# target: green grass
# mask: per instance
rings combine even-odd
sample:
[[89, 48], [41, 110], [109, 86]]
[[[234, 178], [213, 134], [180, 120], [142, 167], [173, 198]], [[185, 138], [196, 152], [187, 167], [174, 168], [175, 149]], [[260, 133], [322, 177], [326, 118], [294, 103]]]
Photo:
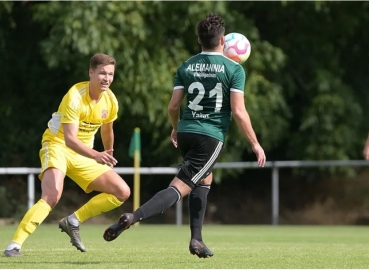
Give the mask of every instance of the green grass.
[[[49, 225], [43, 224], [36, 231], [24, 244], [22, 252], [24, 256], [17, 258], [0, 257], [0, 268], [101, 268], [161, 268], [264, 268], [369, 268], [369, 227], [340, 226], [214, 226], [208, 225], [204, 227], [203, 232], [206, 243], [214, 252], [214, 257], [207, 259], [200, 259], [189, 254], [188, 248], [189, 236], [189, 230], [187, 226], [153, 225], [141, 225], [130, 229], [113, 242], [105, 242], [101, 236], [107, 225], [81, 225], [81, 235], [87, 249], [87, 253], [81, 253], [71, 246], [67, 235], [59, 231], [56, 225]], [[0, 231], [0, 242], [5, 249], [15, 230], [15, 226], [1, 226]]]

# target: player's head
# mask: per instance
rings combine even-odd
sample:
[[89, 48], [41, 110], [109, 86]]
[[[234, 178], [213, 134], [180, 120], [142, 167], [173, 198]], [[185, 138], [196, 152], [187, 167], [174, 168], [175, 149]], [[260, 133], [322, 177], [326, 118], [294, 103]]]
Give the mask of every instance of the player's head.
[[108, 55], [101, 53], [95, 53], [90, 60], [90, 70], [89, 68], [90, 83], [94, 88], [98, 88], [103, 91], [106, 91], [110, 86], [113, 80], [114, 76], [115, 66], [116, 62], [114, 58]]
[[201, 45], [203, 49], [212, 50], [224, 45], [225, 24], [220, 16], [214, 13], [210, 13], [203, 19], [197, 24], [197, 29], [198, 41]]

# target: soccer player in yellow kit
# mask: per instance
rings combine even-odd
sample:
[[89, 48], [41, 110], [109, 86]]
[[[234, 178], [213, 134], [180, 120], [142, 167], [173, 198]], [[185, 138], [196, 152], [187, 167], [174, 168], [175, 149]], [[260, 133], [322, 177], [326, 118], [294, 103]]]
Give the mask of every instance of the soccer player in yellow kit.
[[[27, 212], [20, 223], [9, 245], [4, 252], [5, 256], [10, 257], [21, 256], [20, 250], [25, 240], [41, 224], [61, 198], [65, 175], [74, 181], [87, 193], [94, 191], [101, 192], [76, 211], [59, 222], [59, 228], [69, 235], [72, 245], [82, 252], [86, 251], [85, 247], [81, 240], [79, 232], [79, 225], [87, 219], [118, 207], [130, 196], [130, 189], [123, 179], [111, 169], [118, 162], [113, 156], [113, 146], [114, 142], [113, 123], [117, 118], [118, 104], [115, 96], [109, 88], [113, 80], [116, 60], [112, 57], [98, 52], [91, 58], [89, 73], [90, 80], [86, 82], [81, 82], [72, 86], [61, 102], [58, 111], [54, 113], [42, 138], [42, 147], [40, 154], [42, 172], [39, 176], [41, 183], [42, 192], [41, 199], [31, 208]], [[94, 136], [101, 126], [101, 135], [105, 151], [99, 152], [93, 149]]]

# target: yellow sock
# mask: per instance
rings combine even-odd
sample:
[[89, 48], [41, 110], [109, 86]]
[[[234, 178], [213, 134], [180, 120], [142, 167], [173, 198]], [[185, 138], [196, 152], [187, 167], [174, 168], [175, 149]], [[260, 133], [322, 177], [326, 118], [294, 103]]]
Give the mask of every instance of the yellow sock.
[[84, 205], [75, 212], [75, 214], [77, 218], [81, 223], [90, 218], [94, 216], [96, 216], [109, 211], [118, 207], [124, 203], [120, 201], [113, 195], [105, 193], [100, 193], [102, 194], [97, 195], [92, 198]]
[[13, 237], [12, 242], [19, 243], [17, 244], [22, 245], [29, 235], [35, 231], [38, 226], [42, 223], [49, 214], [52, 209], [43, 199], [40, 199], [35, 205], [28, 210], [19, 225]]

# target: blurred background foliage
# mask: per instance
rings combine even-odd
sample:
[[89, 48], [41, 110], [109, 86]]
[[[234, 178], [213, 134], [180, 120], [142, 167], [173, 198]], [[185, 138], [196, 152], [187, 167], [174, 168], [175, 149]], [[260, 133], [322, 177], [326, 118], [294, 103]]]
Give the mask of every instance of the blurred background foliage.
[[[111, 88], [118, 98], [120, 105], [119, 119], [115, 124], [115, 154], [121, 167], [131, 167], [132, 161], [128, 156], [129, 141], [135, 127], [140, 127], [142, 135], [142, 166], [177, 166], [180, 154], [171, 145], [169, 138], [171, 130], [167, 115], [167, 107], [171, 94], [174, 73], [181, 62], [200, 51], [196, 35], [196, 22], [210, 12], [216, 12], [225, 18], [227, 32], [240, 32], [247, 36], [252, 45], [251, 57], [244, 65], [247, 76], [245, 103], [252, 119], [254, 128], [269, 160], [314, 160], [361, 159], [361, 152], [368, 132], [369, 97], [367, 93], [369, 64], [369, 37], [366, 32], [369, 21], [369, 2], [296, 2], [284, 1], [280, 2], [200, 1], [180, 2], [143, 1], [103, 2], [94, 1], [48, 2], [19, 1], [15, 2], [0, 2], [0, 47], [1, 71], [0, 112], [1, 116], [0, 167], [39, 167], [38, 153], [42, 134], [51, 115], [57, 108], [62, 97], [74, 83], [88, 80], [89, 59], [96, 51], [113, 55], [117, 60], [116, 76]], [[255, 157], [246, 141], [240, 134], [233, 122], [220, 161], [254, 161]], [[232, 179], [236, 182], [246, 176], [243, 170], [236, 176], [228, 170], [216, 175], [217, 180]], [[141, 187], [149, 193], [168, 184], [144, 180]], [[269, 173], [259, 173], [256, 178], [267, 179], [258, 183], [266, 190]], [[103, 149], [100, 141], [96, 139], [96, 149]], [[322, 177], [314, 171], [310, 173], [316, 178]], [[152, 180], [164, 177], [156, 176], [147, 176]]]

